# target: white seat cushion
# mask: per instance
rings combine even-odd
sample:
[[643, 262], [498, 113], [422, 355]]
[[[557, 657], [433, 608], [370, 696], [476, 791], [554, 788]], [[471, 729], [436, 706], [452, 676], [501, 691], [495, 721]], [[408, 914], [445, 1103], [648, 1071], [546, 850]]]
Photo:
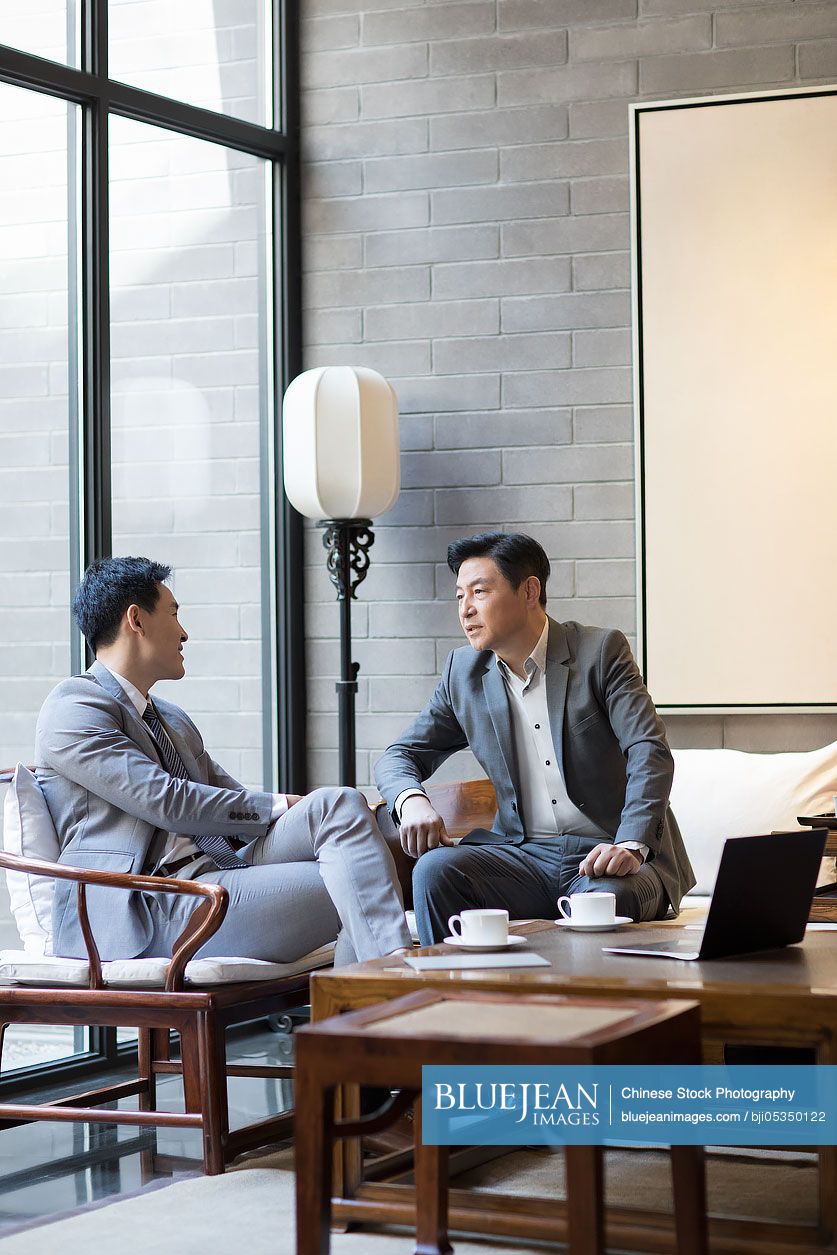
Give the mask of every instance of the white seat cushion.
[[[697, 880], [693, 894], [712, 893], [725, 838], [736, 836], [766, 834], [776, 830], [798, 830], [797, 815], [811, 815], [833, 810], [833, 796], [837, 790], [837, 742], [821, 749], [799, 753], [754, 753], [720, 749], [674, 750], [675, 768], [671, 801]], [[830, 868], [824, 879], [832, 875]]]
[[[196, 986], [204, 986], [253, 981], [268, 981], [291, 977], [329, 965], [333, 960], [334, 943], [329, 943], [292, 962], [276, 963], [240, 957], [203, 958], [192, 960], [185, 969], [185, 981]], [[0, 954], [0, 982], [26, 985], [87, 987], [89, 980], [89, 967], [86, 960], [35, 955], [25, 951], [2, 950]], [[161, 957], [117, 960], [102, 963], [103, 982], [110, 986], [144, 988], [163, 988], [169, 959]]]
[[[46, 801], [36, 778], [24, 765], [18, 764], [5, 798], [3, 836], [5, 851], [21, 857], [57, 863], [60, 853], [60, 845]], [[45, 955], [51, 952], [54, 881], [50, 878], [6, 870], [6, 877], [12, 911], [24, 949], [33, 955]]]

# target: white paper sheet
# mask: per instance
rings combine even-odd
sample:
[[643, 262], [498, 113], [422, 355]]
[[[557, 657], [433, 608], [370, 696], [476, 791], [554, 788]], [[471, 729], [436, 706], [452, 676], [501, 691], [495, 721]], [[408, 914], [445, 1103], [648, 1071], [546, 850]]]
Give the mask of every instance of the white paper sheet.
[[471, 969], [514, 968], [525, 968], [551, 966], [549, 960], [539, 954], [518, 952], [508, 953], [498, 952], [485, 954], [457, 954], [408, 957], [404, 961], [415, 970]]

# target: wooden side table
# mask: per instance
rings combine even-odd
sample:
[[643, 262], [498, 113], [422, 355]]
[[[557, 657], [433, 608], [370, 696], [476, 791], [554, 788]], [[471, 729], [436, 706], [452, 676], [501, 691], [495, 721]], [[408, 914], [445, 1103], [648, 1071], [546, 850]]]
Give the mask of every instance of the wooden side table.
[[[421, 1144], [421, 1065], [459, 1065], [476, 1063], [492, 1065], [700, 1064], [701, 1054], [699, 1009], [696, 1004], [479, 992], [428, 990], [313, 1024], [296, 1032], [296, 1111], [297, 1255], [327, 1255], [329, 1248], [334, 1139], [375, 1132], [392, 1122], [412, 1103], [415, 1113], [416, 1255], [448, 1255], [452, 1250], [447, 1234], [448, 1148]], [[603, 1151], [598, 1146], [567, 1146], [567, 1234], [571, 1255], [603, 1255], [605, 1249]], [[707, 1255], [705, 1179], [702, 1146], [672, 1146], [671, 1153], [678, 1255]], [[334, 1090], [345, 1083], [399, 1089], [399, 1093], [380, 1111], [364, 1119], [337, 1121], [334, 1115]]]

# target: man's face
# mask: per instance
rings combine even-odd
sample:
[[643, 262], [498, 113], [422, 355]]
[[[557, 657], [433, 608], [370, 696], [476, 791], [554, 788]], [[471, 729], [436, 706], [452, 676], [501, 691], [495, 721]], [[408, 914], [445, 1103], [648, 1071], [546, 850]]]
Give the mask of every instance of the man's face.
[[516, 590], [502, 574], [493, 560], [487, 557], [475, 557], [463, 561], [457, 577], [456, 591], [460, 622], [469, 642], [475, 650], [500, 650], [526, 628], [528, 617], [525, 579]]
[[170, 589], [165, 584], [158, 584], [159, 596], [155, 609], [151, 612], [141, 610], [141, 619], [145, 634], [143, 640], [145, 652], [159, 679], [180, 679], [186, 673], [182, 648], [188, 637], [178, 620], [178, 605]]

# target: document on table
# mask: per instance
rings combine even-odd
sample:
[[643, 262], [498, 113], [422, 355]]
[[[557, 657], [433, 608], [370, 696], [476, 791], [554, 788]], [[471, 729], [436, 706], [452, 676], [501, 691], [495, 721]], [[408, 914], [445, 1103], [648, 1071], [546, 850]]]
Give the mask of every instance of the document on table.
[[461, 954], [457, 953], [410, 957], [403, 959], [409, 966], [418, 971], [450, 969], [465, 969], [526, 968], [551, 966], [549, 960], [542, 956], [534, 953], [522, 953], [518, 951], [510, 953]]

